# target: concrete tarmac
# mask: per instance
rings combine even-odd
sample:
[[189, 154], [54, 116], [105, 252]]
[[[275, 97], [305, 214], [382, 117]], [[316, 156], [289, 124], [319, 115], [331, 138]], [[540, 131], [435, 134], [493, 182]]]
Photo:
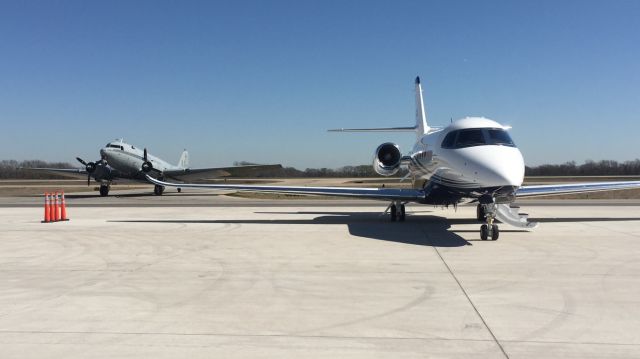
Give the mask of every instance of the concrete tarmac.
[[[535, 232], [524, 232], [503, 225], [499, 241], [480, 241], [474, 206], [446, 210], [410, 205], [406, 223], [391, 223], [379, 215], [385, 205], [375, 202], [348, 204], [283, 202], [230, 199], [243, 206], [214, 205], [220, 197], [211, 195], [200, 198], [181, 197], [181, 206], [90, 206], [70, 205], [68, 222], [41, 224], [42, 209], [26, 203], [0, 208], [0, 346], [2, 358], [111, 358], [115, 357], [194, 358], [271, 358], [294, 357], [317, 358], [603, 358], [640, 358], [640, 205], [536, 204], [522, 209], [542, 222]], [[151, 196], [153, 203], [168, 200]], [[206, 199], [212, 206], [198, 205]]]

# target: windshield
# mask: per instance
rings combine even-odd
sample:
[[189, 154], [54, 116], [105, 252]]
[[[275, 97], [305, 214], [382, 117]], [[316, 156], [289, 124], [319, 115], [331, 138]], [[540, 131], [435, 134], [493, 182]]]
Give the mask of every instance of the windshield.
[[514, 143], [507, 132], [503, 129], [499, 128], [477, 128], [473, 129], [465, 129], [452, 131], [448, 133], [441, 144], [441, 148], [452, 149], [486, 145], [497, 145], [515, 147]]
[[466, 130], [461, 130], [458, 135], [455, 148], [469, 147], [474, 146], [485, 145], [486, 143], [485, 138], [483, 134], [481, 129], [470, 129]]
[[514, 142], [512, 140], [509, 135], [505, 130], [501, 129], [488, 129], [487, 131], [489, 136], [490, 144], [496, 145], [500, 145], [515, 146]]

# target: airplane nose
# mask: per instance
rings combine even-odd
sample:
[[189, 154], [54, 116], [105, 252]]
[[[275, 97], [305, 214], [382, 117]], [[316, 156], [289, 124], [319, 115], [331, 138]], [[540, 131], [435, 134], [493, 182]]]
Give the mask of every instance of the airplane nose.
[[517, 148], [509, 147], [497, 147], [491, 146], [492, 152], [475, 158], [476, 166], [478, 170], [476, 175], [478, 182], [482, 183], [484, 187], [495, 187], [510, 186], [521, 187], [524, 177], [524, 161], [520, 152]]

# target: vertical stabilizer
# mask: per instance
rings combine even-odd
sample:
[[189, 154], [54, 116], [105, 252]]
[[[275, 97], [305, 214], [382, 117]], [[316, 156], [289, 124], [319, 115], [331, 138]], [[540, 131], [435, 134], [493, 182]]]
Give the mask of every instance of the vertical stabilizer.
[[187, 150], [184, 150], [182, 154], [178, 163], [178, 167], [182, 168], [183, 169], [188, 169], [189, 167], [189, 155]]
[[427, 123], [425, 110], [420, 79], [419, 75], [415, 80], [415, 85], [416, 107], [416, 128], [415, 126], [416, 135], [419, 137], [425, 134], [429, 131], [429, 127]]

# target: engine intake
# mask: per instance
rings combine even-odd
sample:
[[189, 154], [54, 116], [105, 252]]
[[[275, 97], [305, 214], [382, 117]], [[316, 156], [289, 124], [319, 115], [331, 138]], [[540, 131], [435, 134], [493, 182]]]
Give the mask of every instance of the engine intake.
[[373, 166], [376, 173], [383, 176], [391, 176], [395, 174], [399, 171], [401, 162], [402, 155], [398, 145], [389, 142], [379, 145], [374, 154]]

